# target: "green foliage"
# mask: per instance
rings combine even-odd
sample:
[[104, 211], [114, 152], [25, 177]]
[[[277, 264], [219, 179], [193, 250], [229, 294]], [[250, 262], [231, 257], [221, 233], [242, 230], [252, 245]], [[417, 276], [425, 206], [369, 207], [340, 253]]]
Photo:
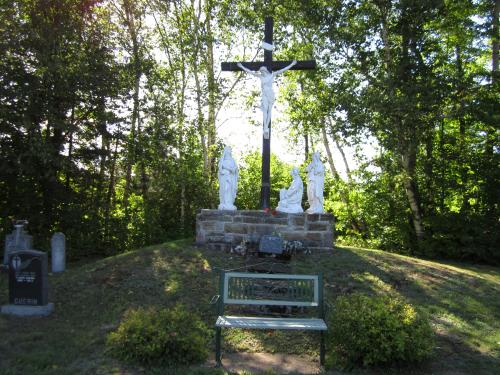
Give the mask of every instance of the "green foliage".
[[[254, 151], [245, 156], [243, 163], [240, 167], [238, 187], [238, 193], [235, 204], [240, 209], [260, 209], [260, 195], [262, 159], [261, 151]], [[270, 176], [271, 182], [271, 194], [270, 201], [273, 208], [277, 207], [279, 199], [279, 193], [280, 189], [288, 187], [292, 180], [290, 172], [291, 172], [292, 166], [285, 163], [278, 158], [275, 154], [271, 154]]]
[[449, 213], [444, 215], [431, 217], [427, 218], [429, 228], [432, 228], [431, 236], [426, 242], [426, 255], [435, 258], [451, 258], [469, 260], [482, 260], [492, 264], [500, 264], [500, 253], [497, 246], [500, 242], [500, 226], [498, 222], [490, 221], [486, 217], [477, 215], [462, 215], [458, 213]]
[[[307, 5], [297, 6], [293, 14], [297, 21], [289, 19], [276, 10], [275, 15], [301, 29], [301, 38], [291, 34], [286, 53], [299, 54], [309, 50], [322, 62], [315, 74], [286, 74], [288, 83], [282, 95], [289, 104], [288, 113], [295, 143], [304, 135], [316, 142], [325, 142], [325, 129], [331, 146], [362, 145], [363, 138], [374, 137], [379, 148], [376, 157], [371, 160], [356, 157], [362, 166], [345, 179], [338, 178], [327, 203], [338, 219], [337, 226], [339, 238], [345, 243], [377, 247], [416, 256], [462, 258], [491, 262], [500, 256], [495, 236], [483, 228], [496, 228], [498, 224], [500, 187], [499, 181], [498, 122], [499, 110], [491, 105], [499, 101], [498, 67], [494, 66], [497, 37], [498, 11], [493, 3], [461, 1], [400, 2], [333, 2], [327, 7]], [[458, 239], [457, 234], [465, 229], [470, 240]], [[443, 239], [451, 242], [442, 248]]]
[[[196, 128], [183, 116], [185, 99], [181, 89], [170, 83], [185, 73], [184, 54], [174, 52], [173, 47], [179, 37], [190, 34], [190, 30], [171, 29], [176, 35], [171, 43], [172, 63], [168, 68], [154, 62], [147, 52], [151, 35], [143, 21], [146, 9], [143, 2], [122, 2], [118, 3], [72, 0], [56, 0], [48, 2], [30, 1], [18, 2], [6, 1], [0, 2], [0, 69], [1, 73], [0, 98], [0, 238], [12, 230], [11, 219], [29, 219], [29, 232], [35, 236], [39, 248], [47, 249], [54, 230], [66, 233], [69, 259], [74, 259], [93, 254], [106, 255], [124, 251], [140, 246], [192, 235], [197, 208], [213, 206], [214, 188], [210, 170], [204, 170], [203, 140], [206, 129]], [[210, 154], [217, 155], [217, 141], [211, 133]], [[208, 91], [212, 94], [217, 90], [212, 85]], [[184, 6], [184, 12], [193, 9]]]
[[107, 347], [113, 355], [126, 361], [139, 363], [147, 365], [186, 365], [204, 361], [208, 355], [207, 345], [210, 334], [208, 329], [198, 316], [187, 311], [183, 306], [178, 304], [172, 309], [162, 309], [156, 308], [128, 310], [116, 331], [109, 334], [107, 341]]
[[348, 296], [342, 296], [337, 298], [329, 320], [329, 325], [331, 329], [328, 334], [327, 347], [330, 351], [329, 366], [344, 366], [349, 367], [357, 365], [369, 366], [421, 361], [432, 353], [433, 345], [433, 336], [431, 327], [428, 320], [418, 313], [413, 306], [398, 299], [387, 297], [371, 297], [361, 294], [355, 294]]
[[[91, 254], [110, 254], [193, 234], [197, 209], [217, 206], [216, 165], [221, 145], [215, 130], [221, 107], [241, 96], [241, 82], [236, 74], [218, 74], [218, 61], [254, 58], [248, 47], [261, 39], [263, 16], [273, 15], [275, 22], [276, 59], [317, 59], [316, 71], [290, 71], [281, 77], [279, 100], [284, 100], [291, 142], [305, 145], [305, 154], [328, 140], [334, 155], [335, 147], [359, 147], [367, 137], [378, 145], [377, 157], [366, 161], [357, 150], [358, 168], [345, 179], [334, 172], [325, 185], [325, 206], [337, 216], [338, 237], [343, 243], [370, 246], [416, 256], [462, 258], [491, 262], [500, 259], [497, 243], [500, 185], [498, 134], [500, 92], [496, 54], [498, 14], [494, 2], [479, 1], [325, 2], [262, 1], [180, 1], [171, 6], [160, 0], [111, 2], [82, 0], [0, 1], [0, 237], [11, 231], [11, 219], [29, 219], [29, 231], [45, 249], [54, 230], [66, 233], [70, 259]], [[260, 209], [260, 151], [245, 157], [236, 205], [247, 209]], [[280, 189], [290, 184], [289, 166], [271, 156], [271, 206], [276, 207]]]

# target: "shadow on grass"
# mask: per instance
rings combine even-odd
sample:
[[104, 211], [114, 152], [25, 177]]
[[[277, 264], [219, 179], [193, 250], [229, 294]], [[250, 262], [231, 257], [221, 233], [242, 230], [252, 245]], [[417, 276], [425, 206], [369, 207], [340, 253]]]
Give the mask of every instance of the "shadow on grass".
[[[50, 317], [30, 319], [0, 316], [0, 374], [145, 373], [140, 367], [123, 364], [108, 357], [105, 351], [106, 335], [117, 327], [125, 311], [133, 308], [153, 306], [168, 307], [180, 302], [190, 310], [197, 311], [209, 327], [213, 327], [216, 319], [215, 307], [208, 304], [211, 297], [218, 292], [217, 276], [212, 270], [216, 268], [234, 268], [244, 265], [243, 258], [223, 253], [193, 248], [189, 239], [151, 247], [75, 267], [62, 274], [49, 276], [50, 300], [56, 304], [55, 312]], [[374, 294], [402, 295], [419, 309], [429, 314], [432, 318], [438, 338], [435, 358], [418, 368], [396, 368], [376, 370], [359, 370], [359, 373], [396, 373], [489, 374], [499, 367], [498, 352], [500, 312], [500, 291], [497, 272], [492, 268], [486, 268], [488, 275], [484, 276], [482, 267], [465, 267], [419, 260], [382, 252], [347, 248], [335, 249], [334, 255], [318, 258], [311, 256], [296, 256], [291, 263], [292, 272], [309, 274], [323, 272], [325, 282], [325, 297], [332, 303], [337, 296], [357, 291]], [[318, 354], [319, 344], [317, 334], [296, 332], [224, 330], [224, 347], [226, 351], [255, 351]], [[0, 304], [7, 303], [7, 277], [3, 273], [0, 277]]]
[[[50, 275], [49, 280], [50, 291], [49, 300], [55, 303], [55, 312], [46, 318], [25, 318], [0, 316], [0, 326], [2, 333], [0, 340], [0, 374], [22, 374], [33, 373], [40, 374], [108, 373], [118, 365], [105, 355], [105, 342], [108, 333], [117, 327], [126, 310], [141, 307], [153, 306], [167, 307], [181, 302], [190, 310], [198, 310], [206, 321], [212, 320], [213, 314], [208, 304], [213, 279], [206, 260], [200, 251], [189, 246], [190, 241], [181, 241], [162, 246], [155, 246], [90, 263], [58, 275]], [[7, 278], [2, 276], [0, 283], [0, 304], [8, 303]]]
[[489, 278], [482, 278], [470, 275], [468, 271], [459, 269], [451, 269], [446, 265], [439, 264], [377, 251], [371, 251], [349, 248], [336, 249], [334, 256], [319, 261], [309, 260], [302, 261], [298, 267], [303, 270], [312, 268], [325, 274], [326, 286], [325, 294], [332, 302], [338, 295], [360, 292], [382, 295], [402, 296], [419, 309], [430, 316], [437, 334], [436, 358], [425, 365], [430, 367], [422, 371], [454, 371], [466, 373], [476, 373], [493, 374], [500, 365], [498, 353], [500, 310], [500, 291], [499, 284]]

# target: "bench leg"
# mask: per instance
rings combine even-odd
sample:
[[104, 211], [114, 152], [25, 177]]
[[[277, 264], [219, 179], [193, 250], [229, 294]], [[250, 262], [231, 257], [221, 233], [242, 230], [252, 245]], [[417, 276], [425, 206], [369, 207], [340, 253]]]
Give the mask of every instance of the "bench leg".
[[221, 359], [221, 329], [220, 327], [216, 327], [215, 346], [216, 351], [215, 355], [216, 367], [220, 367], [222, 366]]
[[325, 362], [325, 342], [324, 333], [322, 330], [320, 333], [320, 365], [323, 366], [324, 366]]

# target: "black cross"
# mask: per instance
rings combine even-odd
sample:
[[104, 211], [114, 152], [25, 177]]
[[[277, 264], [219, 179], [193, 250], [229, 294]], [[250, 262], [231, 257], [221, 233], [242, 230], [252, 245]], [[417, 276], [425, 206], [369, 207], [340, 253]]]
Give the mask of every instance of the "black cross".
[[[269, 125], [269, 139], [263, 138], [262, 165], [261, 205], [262, 209], [270, 208], [270, 148], [271, 122]], [[272, 56], [272, 51], [264, 50], [264, 62], [242, 62], [243, 65], [250, 70], [257, 71], [260, 67], [265, 66], [268, 70], [270, 72], [281, 69], [291, 64], [293, 61], [273, 61]], [[273, 43], [273, 21], [272, 17], [265, 17], [265, 37], [264, 41], [272, 45]], [[304, 61], [297, 61], [297, 64], [290, 68], [290, 70], [310, 70], [316, 68], [316, 60], [306, 60]], [[222, 71], [241, 71], [236, 62], [222, 62], [221, 65]]]

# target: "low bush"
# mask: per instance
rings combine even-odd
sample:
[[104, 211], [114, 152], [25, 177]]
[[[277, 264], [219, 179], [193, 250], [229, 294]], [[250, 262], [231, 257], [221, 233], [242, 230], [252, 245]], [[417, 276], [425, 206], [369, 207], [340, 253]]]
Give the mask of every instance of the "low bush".
[[500, 265], [500, 251], [498, 251], [498, 243], [500, 243], [500, 222], [496, 219], [489, 218], [483, 215], [473, 214], [464, 215], [460, 213], [448, 213], [439, 215], [426, 217], [426, 226], [429, 227], [428, 235], [422, 247], [423, 251], [422, 255], [430, 258], [467, 260], [478, 262], [488, 263], [494, 265]]
[[337, 298], [332, 312], [329, 317], [329, 333], [327, 337], [327, 346], [329, 353], [327, 365], [331, 367], [352, 367], [358, 365], [367, 366], [419, 361], [427, 357], [431, 354], [433, 346], [433, 332], [428, 320], [417, 312], [411, 305], [398, 299], [386, 297], [372, 297], [360, 294], [355, 294], [348, 296], [342, 296]]
[[109, 334], [107, 341], [107, 347], [112, 355], [125, 361], [158, 366], [186, 365], [204, 361], [208, 355], [208, 340], [210, 336], [210, 331], [197, 315], [189, 312], [180, 304], [171, 309], [162, 309], [156, 308], [129, 310], [125, 315], [117, 330]]

